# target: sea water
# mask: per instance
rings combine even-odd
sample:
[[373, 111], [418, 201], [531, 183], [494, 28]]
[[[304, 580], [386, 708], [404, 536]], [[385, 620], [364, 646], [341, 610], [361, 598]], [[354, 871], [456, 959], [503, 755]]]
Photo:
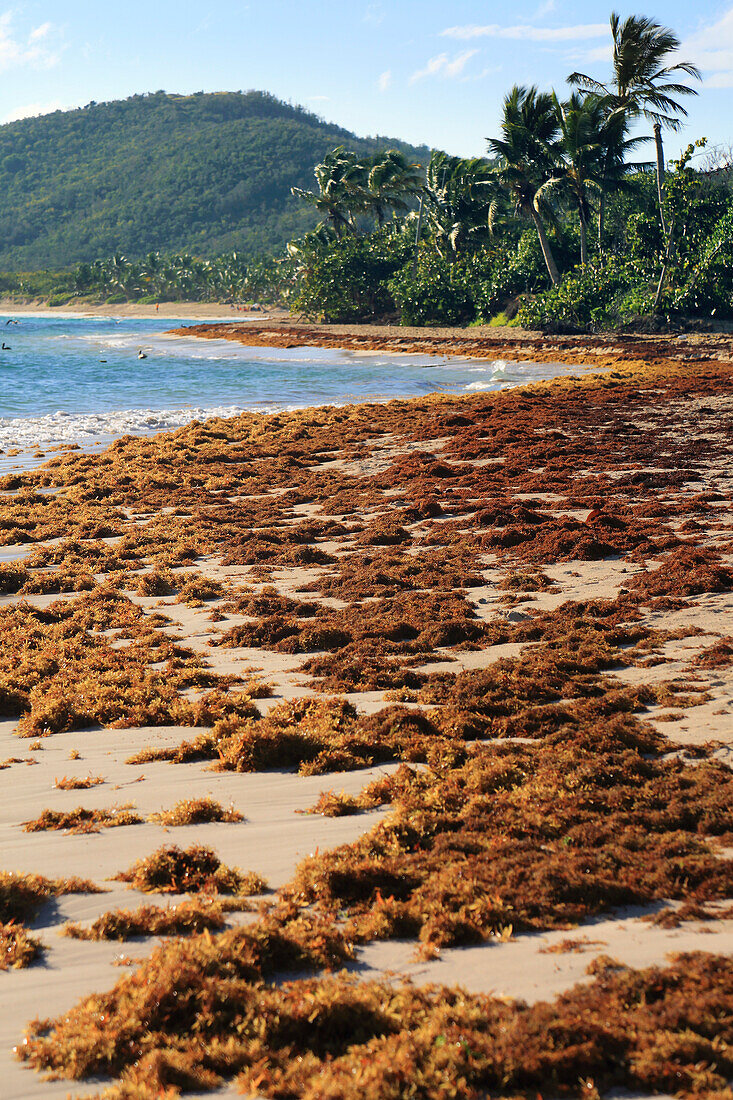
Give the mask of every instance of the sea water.
[[283, 349], [246, 347], [230, 341], [170, 336], [167, 331], [196, 321], [55, 315], [17, 314], [17, 323], [6, 324], [13, 314], [0, 314], [0, 336], [8, 349], [0, 351], [0, 449], [77, 443], [86, 446], [107, 442], [123, 434], [149, 434], [213, 416], [233, 416], [244, 411], [270, 412], [309, 406], [417, 396], [433, 392], [458, 394], [500, 389], [525, 382], [576, 372], [578, 367], [548, 363], [520, 363], [380, 353], [367, 354], [320, 348]]

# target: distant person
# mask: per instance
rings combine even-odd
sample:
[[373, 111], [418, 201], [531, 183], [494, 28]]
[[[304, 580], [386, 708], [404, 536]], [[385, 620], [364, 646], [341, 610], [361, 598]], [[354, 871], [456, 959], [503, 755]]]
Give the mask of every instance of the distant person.
[[158, 310], [159, 312], [159, 303], [156, 303], [155, 308], [157, 313]]

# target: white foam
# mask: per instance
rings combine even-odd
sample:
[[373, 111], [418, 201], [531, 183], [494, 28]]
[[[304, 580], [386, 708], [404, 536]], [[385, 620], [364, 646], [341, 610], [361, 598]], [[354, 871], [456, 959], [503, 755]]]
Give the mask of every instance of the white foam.
[[510, 387], [514, 384], [509, 381], [504, 381], [500, 380], [482, 382], [478, 381], [467, 384], [464, 388], [465, 391], [493, 391], [505, 388]]
[[[174, 429], [197, 420], [205, 420], [212, 417], [234, 417], [246, 411], [243, 407], [231, 405], [210, 407], [190, 407], [178, 409], [133, 409], [99, 413], [70, 413], [60, 410], [46, 416], [23, 418], [0, 418], [0, 447], [31, 447], [38, 443], [46, 444], [77, 443], [82, 445], [99, 441], [107, 441], [118, 436], [128, 434], [139, 435]], [[277, 405], [257, 407], [258, 412], [275, 412]]]

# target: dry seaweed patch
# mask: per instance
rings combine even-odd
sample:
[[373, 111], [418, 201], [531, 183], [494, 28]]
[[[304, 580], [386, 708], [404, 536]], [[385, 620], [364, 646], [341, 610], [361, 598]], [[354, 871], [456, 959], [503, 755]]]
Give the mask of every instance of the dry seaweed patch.
[[722, 637], [710, 646], [702, 650], [691, 662], [692, 667], [702, 669], [715, 669], [727, 667], [733, 664], [733, 636]]
[[232, 807], [226, 809], [213, 799], [208, 797], [181, 800], [169, 810], [157, 812], [149, 815], [148, 821], [167, 826], [180, 826], [210, 822], [240, 822], [244, 820], [244, 816]]
[[[155, 906], [142, 906], [135, 910], [118, 909], [103, 914], [88, 927], [73, 923], [66, 923], [61, 930], [63, 935], [82, 940], [110, 940], [125, 941], [134, 937], [172, 935], [192, 935], [205, 931], [221, 931], [225, 926], [225, 914], [227, 910], [218, 899], [202, 896], [185, 900], [179, 904], [165, 907]], [[238, 903], [238, 908], [247, 903]]]
[[9, 922], [0, 922], [0, 970], [5, 970], [9, 968], [18, 969], [26, 967], [40, 957], [44, 949], [42, 943], [38, 938], [31, 936], [23, 926], [11, 921]]
[[646, 915], [641, 918], [645, 922], [667, 929], [677, 928], [685, 922], [694, 921], [713, 921], [730, 919], [733, 915], [733, 905], [708, 905], [686, 902], [675, 907], [666, 907], [654, 913]]
[[634, 592], [642, 593], [646, 598], [663, 596], [670, 597], [687, 597], [709, 592], [729, 592], [733, 586], [733, 567], [724, 563], [719, 553], [712, 550], [685, 547], [668, 555], [665, 561], [654, 570], [645, 570], [635, 575], [628, 584]]
[[[521, 931], [564, 927], [620, 906], [674, 898], [701, 902], [729, 897], [733, 891], [733, 861], [722, 859], [708, 836], [727, 838], [733, 825], [728, 799], [733, 793], [733, 771], [714, 761], [687, 768], [678, 760], [648, 759], [649, 735], [632, 718], [619, 717], [576, 723], [532, 746], [477, 747], [460, 767], [400, 771], [384, 784], [394, 808], [392, 815], [355, 843], [307, 858], [298, 868], [291, 890], [300, 903], [316, 903], [327, 912], [348, 914], [347, 935], [359, 939], [418, 937], [427, 956], [442, 946], [483, 941], [509, 927]], [[377, 787], [365, 793], [365, 801], [381, 797]]]
[[348, 795], [343, 791], [339, 794], [332, 790], [321, 792], [316, 803], [305, 812], [330, 817], [338, 817], [350, 815], [359, 812], [360, 806], [358, 799]]
[[[297, 767], [301, 775], [350, 770], [382, 762], [462, 762], [468, 741], [500, 736], [546, 737], [574, 721], [639, 711], [658, 703], [681, 708], [704, 701], [705, 696], [687, 681], [663, 682], [648, 687], [622, 687], [601, 671], [641, 661], [670, 638], [691, 633], [655, 631], [641, 623], [637, 608], [623, 599], [565, 604], [555, 612], [539, 614], [516, 624], [498, 623], [486, 628], [491, 643], [534, 642], [516, 658], [497, 660], [486, 667], [458, 673], [414, 674], [413, 690], [402, 691], [405, 699], [432, 707], [427, 711], [393, 704], [370, 716], [361, 715], [343, 699], [301, 698], [279, 704], [263, 716], [222, 719], [208, 732], [173, 748], [144, 750], [129, 759], [130, 764], [165, 758], [177, 763], [210, 759], [216, 769], [242, 771]], [[649, 727], [636, 735], [654, 752], [663, 742]], [[345, 669], [341, 665], [336, 680], [342, 688]]]
[[106, 780], [101, 776], [92, 776], [91, 774], [85, 777], [78, 777], [70, 776], [57, 777], [54, 782], [54, 786], [58, 789], [67, 790], [88, 789], [97, 785], [103, 784]]
[[132, 803], [105, 809], [87, 809], [81, 806], [69, 811], [43, 810], [39, 817], [22, 823], [23, 831], [28, 832], [35, 832], [53, 830], [65, 830], [73, 834], [98, 832], [105, 828], [111, 828], [142, 823], [143, 819], [132, 809]]
[[[55, 604], [43, 610], [21, 604], [0, 610], [0, 636], [4, 642], [0, 664], [0, 710], [5, 717], [19, 717], [18, 732], [28, 738], [93, 725], [198, 724], [204, 703], [194, 704], [180, 694], [185, 687], [212, 688], [227, 682], [214, 674], [195, 656], [155, 628], [139, 608], [112, 590], [97, 590], [91, 594]], [[128, 640], [124, 648], [115, 648], [114, 641]], [[157, 670], [149, 667], [159, 661], [163, 667]], [[114, 630], [112, 639], [102, 632]], [[216, 703], [221, 693], [212, 692]]]
[[354, 770], [376, 763], [405, 759], [420, 762], [461, 751], [454, 744], [462, 734], [446, 732], [433, 722], [431, 715], [401, 706], [390, 706], [371, 716], [359, 715], [353, 705], [342, 699], [304, 697], [286, 701], [274, 707], [264, 716], [221, 719], [213, 729], [175, 747], [161, 749], [147, 748], [127, 759], [130, 765], [159, 760], [181, 763], [212, 760], [212, 770], [250, 772], [278, 768], [295, 768], [303, 775], [323, 774], [332, 771]]
[[[476, 1100], [485, 1094], [534, 1098], [538, 1094], [597, 1096], [614, 1087], [692, 1097], [726, 1096], [731, 1073], [733, 964], [729, 958], [701, 953], [676, 956], [668, 967], [636, 970], [598, 959], [592, 980], [551, 1001], [533, 1006], [431, 986], [421, 989], [355, 981], [342, 975], [270, 986], [256, 981], [272, 964], [274, 950], [312, 964], [318, 951], [303, 949], [247, 930], [217, 937], [218, 957], [202, 938], [164, 946], [133, 975], [121, 979], [110, 993], [91, 997], [56, 1022], [35, 1022], [17, 1054], [53, 1076], [117, 1075], [120, 1081], [104, 1094], [112, 1100], [180, 1095], [180, 1090], [212, 1088], [236, 1073], [242, 1093], [291, 1100], [384, 1100], [389, 1097], [450, 1095], [458, 1100]], [[195, 1035], [186, 1026], [196, 1020]]]
[[[279, 766], [317, 774], [386, 760], [428, 764], [419, 774], [404, 767], [367, 788], [353, 805], [327, 792], [319, 812], [393, 804], [392, 816], [363, 840], [303, 865], [295, 886], [316, 912], [290, 911], [243, 939], [204, 938], [149, 965], [123, 995], [107, 1036], [78, 1009], [66, 1029], [40, 1041], [53, 1069], [97, 1059], [96, 1070], [128, 1071], [125, 1097], [205, 1085], [250, 1066], [244, 1085], [271, 1095], [403, 1095], [407, 1085], [454, 1081], [458, 1096], [494, 1086], [473, 1074], [473, 1040], [459, 1047], [468, 1021], [420, 1046], [433, 1009], [421, 1001], [412, 1032], [376, 1033], [360, 1015], [372, 988], [312, 985], [313, 1046], [294, 1028], [258, 1032], [243, 1057], [232, 1029], [234, 987], [258, 937], [280, 936], [270, 969], [293, 970], [329, 935], [330, 957], [348, 955], [346, 940], [330, 923], [336, 913], [353, 936], [419, 935], [427, 956], [449, 943], [509, 935], [512, 929], [562, 927], [627, 901], [675, 898], [702, 908], [730, 892], [731, 869], [709, 837], [730, 835], [730, 771], [721, 765], [665, 759], [666, 739], [633, 715], [662, 701], [680, 709], [701, 701], [701, 683], [690, 679], [626, 688], [607, 675], [615, 668], [663, 661], [662, 646], [676, 635], [646, 628], [641, 614], [682, 608], [695, 595], [730, 588], [724, 510], [730, 495], [712, 482], [730, 460], [731, 417], [719, 407], [715, 433], [700, 434], [698, 406], [733, 391], [730, 365], [664, 362], [661, 342], [657, 362], [613, 379], [569, 381], [459, 400], [442, 398], [211, 421], [153, 439], [122, 439], [101, 456], [71, 455], [3, 484], [21, 491], [0, 515], [1, 539], [35, 542], [33, 556], [1, 580], [20, 597], [23, 586], [62, 584], [69, 597], [43, 612], [4, 608], [1, 617], [0, 706], [38, 733], [103, 722], [211, 726], [174, 750], [149, 751], [144, 759], [210, 760], [216, 768], [247, 771]], [[113, 590], [141, 586], [168, 601], [222, 599], [214, 613], [247, 616], [223, 641], [300, 653], [321, 691], [392, 690], [413, 707], [389, 707], [367, 719], [339, 699], [290, 701], [259, 717], [249, 687], [238, 695], [167, 633], [171, 625]], [[589, 600], [511, 623], [478, 618], [466, 591], [484, 585], [487, 566], [509, 593], [546, 591], [545, 567], [560, 560], [612, 557], [647, 566], [615, 601]], [[505, 1092], [553, 1088], [550, 1060], [569, 1069], [554, 1091], [571, 1091], [594, 1073], [603, 1084], [606, 1064], [564, 1018], [536, 1028], [543, 1083], [518, 1081], [491, 1047]], [[521, 657], [469, 673], [429, 675], [417, 668], [450, 652], [507, 643], [522, 644]], [[309, 567], [310, 591], [284, 594], [257, 582], [293, 565]], [[167, 856], [147, 869], [169, 889], [172, 869], [195, 880], [196, 866]], [[364, 468], [333, 466], [378, 454], [386, 437], [393, 448], [377, 480]], [[641, 1039], [632, 1056], [652, 1060], [658, 1091], [666, 1052]], [[675, 1057], [688, 1067], [707, 1060], [703, 1049], [674, 1038]], [[616, 1028], [627, 1009], [593, 1000], [605, 1027]], [[225, 573], [220, 588], [208, 582], [197, 563], [215, 560]], [[269, 990], [248, 985], [241, 1002], [261, 1010]], [[669, 1088], [705, 1089], [699, 1066], [692, 1082], [671, 1075]], [[318, 1047], [329, 1028], [356, 1050]], [[474, 745], [487, 737], [529, 738], [530, 744]], [[72, 592], [90, 575], [104, 582], [86, 595]], [[49, 705], [34, 691], [40, 682], [55, 684]], [[55, 548], [37, 544], [53, 532], [69, 536]], [[57, 487], [53, 507], [34, 487]], [[186, 1005], [172, 994], [182, 975], [187, 998]], [[121, 535], [114, 548], [99, 540], [113, 530]], [[270, 1020], [284, 1007], [277, 989]], [[246, 981], [263, 977], [259, 962]]]
[[0, 870], [0, 970], [26, 967], [42, 955], [44, 949], [41, 941], [29, 934], [23, 923], [34, 918], [42, 906], [51, 899], [70, 894], [103, 892], [94, 883], [79, 878], [61, 879], [50, 879], [37, 875], [24, 875]]
[[[30, 1025], [36, 1036], [15, 1049], [19, 1056], [57, 1077], [70, 1075], [79, 1079], [99, 1071], [116, 1074], [161, 1043], [173, 1052], [198, 1042], [193, 1033], [201, 1024], [217, 1047], [224, 1039], [219, 1012], [227, 1000], [233, 1009], [235, 994], [257, 999], [261, 981], [278, 973], [332, 968], [349, 960], [353, 956], [343, 937], [319, 916], [285, 909], [264, 916], [257, 924], [227, 931], [213, 937], [207, 932], [189, 939], [164, 942], [137, 972], [123, 978], [109, 994], [91, 997], [68, 1014], [66, 1036], [54, 1035], [49, 1020]], [[150, 1096], [156, 1096], [157, 1084], [152, 1079]], [[98, 1044], [106, 1036], [104, 1053]], [[234, 1019], [230, 1010], [226, 1030]], [[229, 1075], [239, 1067], [230, 1064]], [[92, 1009], [89, 1021], [85, 1012]]]
[[114, 878], [127, 883], [132, 888], [145, 892], [230, 894], [245, 896], [261, 893], [267, 889], [266, 880], [253, 872], [243, 873], [238, 869], [225, 866], [211, 849], [200, 845], [193, 845], [184, 850], [176, 846], [163, 846], [149, 856], [136, 862], [126, 871], [118, 873]]
[[598, 940], [592, 940], [585, 937], [579, 937], [577, 938], [564, 938], [555, 944], [539, 949], [539, 954], [554, 954], [583, 953], [590, 947], [605, 944], [606, 941]]

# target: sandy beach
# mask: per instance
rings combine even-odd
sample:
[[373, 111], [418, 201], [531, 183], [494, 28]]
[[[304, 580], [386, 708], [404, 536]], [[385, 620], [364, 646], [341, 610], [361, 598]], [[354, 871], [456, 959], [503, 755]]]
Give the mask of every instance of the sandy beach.
[[51, 316], [90, 316], [150, 319], [198, 319], [211, 321], [254, 318], [269, 317], [288, 317], [282, 310], [267, 308], [257, 311], [219, 303], [201, 302], [163, 302], [158, 305], [133, 302], [115, 304], [74, 302], [64, 306], [50, 307], [44, 301], [20, 303], [10, 298], [0, 298], [0, 312], [11, 315], [40, 314]]
[[[0, 975], [0, 1066], [5, 1100], [104, 1094], [115, 1100], [177, 1095], [400, 1096], [416, 1080], [430, 1097], [448, 1080], [457, 1095], [558, 1093], [710, 1096], [726, 1087], [730, 1055], [710, 1030], [729, 1028], [733, 1003], [733, 359], [730, 335], [553, 337], [513, 330], [405, 330], [298, 325], [278, 317], [222, 327], [222, 307], [184, 305], [128, 315], [210, 320], [183, 333], [273, 347], [298, 345], [576, 363], [600, 370], [505, 391], [215, 419], [149, 438], [123, 437], [101, 454], [62, 453], [35, 470], [4, 476], [0, 501], [0, 749], [3, 949], [10, 968]], [[67, 921], [86, 929], [111, 911], [180, 906], [186, 899], [219, 917], [192, 934], [90, 940], [62, 934]], [[169, 845], [210, 847], [222, 865], [202, 876], [151, 875], [152, 853]], [[19, 925], [39, 944], [26, 959], [13, 955]], [[150, 820], [183, 802], [194, 824]], [[208, 800], [208, 816], [239, 814], [242, 820], [195, 820], [193, 800]], [[115, 877], [147, 859], [138, 876]]]

